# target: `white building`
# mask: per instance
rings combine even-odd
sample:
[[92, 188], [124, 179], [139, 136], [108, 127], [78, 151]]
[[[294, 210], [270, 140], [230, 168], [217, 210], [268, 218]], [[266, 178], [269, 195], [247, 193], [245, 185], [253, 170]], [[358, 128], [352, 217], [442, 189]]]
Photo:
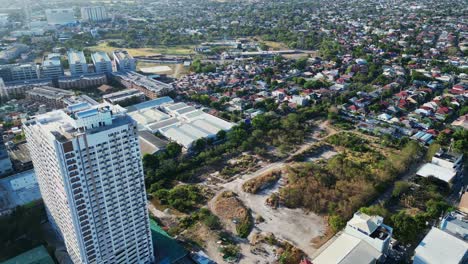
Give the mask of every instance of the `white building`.
[[91, 55], [92, 60], [95, 68], [96, 73], [111, 73], [112, 71], [112, 63], [107, 53], [102, 51], [100, 52], [96, 52]]
[[46, 55], [48, 56], [44, 58], [41, 68], [41, 78], [57, 78], [64, 75], [63, 67], [62, 67], [60, 58], [60, 54], [53, 53]]
[[415, 250], [415, 255], [413, 261], [414, 264], [438, 264], [445, 263], [458, 264], [467, 263], [468, 259], [468, 244], [467, 242], [436, 227], [433, 227], [421, 242]]
[[314, 264], [334, 264], [357, 263], [366, 263], [364, 264], [376, 263], [383, 260], [388, 250], [393, 231], [393, 229], [383, 223], [383, 218], [379, 216], [370, 216], [360, 212], [356, 212], [353, 217], [348, 223], [343, 233], [317, 256], [313, 261]]
[[70, 72], [72, 76], [79, 76], [88, 73], [88, 66], [83, 52], [81, 51], [77, 51], [71, 50], [67, 52], [70, 70]]
[[113, 53], [114, 61], [116, 65], [118, 71], [135, 71], [136, 69], [136, 62], [134, 58], [125, 50], [115, 50]]
[[178, 143], [186, 149], [190, 149], [197, 140], [204, 138], [216, 138], [218, 132], [222, 130], [229, 131], [234, 125], [234, 124], [199, 110], [182, 102], [178, 103], [174, 103], [170, 97], [163, 97], [154, 100], [128, 107], [130, 111], [129, 115], [131, 115], [133, 119], [137, 121], [139, 129], [142, 131], [146, 130], [152, 133], [158, 132], [167, 138]]
[[63, 238], [68, 252], [74, 263], [150, 263], [154, 260], [146, 201], [143, 170], [136, 126], [135, 122], [126, 114], [124, 109], [117, 106], [106, 104], [92, 106], [87, 103], [79, 103], [66, 108], [37, 116], [23, 125], [40, 189], [46, 208], [49, 220]]
[[417, 171], [416, 175], [423, 177], [427, 177], [431, 176], [439, 179], [448, 183], [452, 183], [456, 179], [458, 175], [462, 174], [463, 159], [463, 155], [454, 153], [446, 152], [440, 149], [433, 157], [430, 163], [425, 164]]
[[81, 10], [81, 16], [83, 21], [95, 22], [99, 22], [104, 21], [109, 19], [109, 17], [105, 7], [101, 6], [94, 6], [90, 7], [82, 7]]
[[45, 12], [47, 21], [49, 25], [65, 25], [72, 24], [76, 23], [75, 15], [74, 14], [74, 10], [71, 8], [68, 8], [64, 9], [46, 9]]

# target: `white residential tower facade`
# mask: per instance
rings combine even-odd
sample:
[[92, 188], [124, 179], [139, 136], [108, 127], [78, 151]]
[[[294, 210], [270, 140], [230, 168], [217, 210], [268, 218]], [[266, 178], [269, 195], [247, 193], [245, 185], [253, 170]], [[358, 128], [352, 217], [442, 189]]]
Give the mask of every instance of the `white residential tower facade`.
[[63, 238], [68, 252], [74, 263], [132, 263], [141, 264], [152, 263], [154, 259], [146, 201], [143, 170], [136, 126], [135, 122], [126, 114], [124, 109], [110, 104], [90, 105], [86, 103], [80, 103], [68, 107], [66, 110], [59, 110], [40, 115], [25, 123], [24, 128], [34, 166], [49, 220]]

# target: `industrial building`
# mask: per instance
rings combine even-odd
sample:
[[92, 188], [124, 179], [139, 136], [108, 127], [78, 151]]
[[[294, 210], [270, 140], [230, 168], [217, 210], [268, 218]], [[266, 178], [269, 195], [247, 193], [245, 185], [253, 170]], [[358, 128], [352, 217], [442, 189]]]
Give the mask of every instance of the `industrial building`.
[[116, 50], [113, 52], [114, 62], [118, 71], [124, 72], [125, 71], [135, 71], [136, 69], [136, 60], [125, 50]]
[[67, 251], [74, 263], [153, 263], [154, 259], [146, 200], [143, 168], [136, 124], [126, 113], [125, 109], [105, 103], [93, 106], [86, 103], [80, 103], [68, 107], [64, 110], [59, 110], [36, 116], [23, 125], [43, 200], [46, 207], [48, 219], [64, 240]]
[[234, 124], [213, 116], [184, 103], [174, 103], [170, 97], [163, 97], [147, 102], [127, 108], [131, 117], [138, 123], [139, 130], [144, 131], [145, 130], [154, 133], [158, 132], [167, 138], [178, 143], [187, 149], [190, 149], [193, 143], [199, 139], [204, 138], [215, 138], [218, 132], [222, 130], [227, 131], [233, 128]]
[[107, 53], [101, 51], [99, 52], [92, 53], [91, 57], [94, 65], [95, 71], [97, 73], [111, 73], [112, 71], [112, 62], [109, 57]]

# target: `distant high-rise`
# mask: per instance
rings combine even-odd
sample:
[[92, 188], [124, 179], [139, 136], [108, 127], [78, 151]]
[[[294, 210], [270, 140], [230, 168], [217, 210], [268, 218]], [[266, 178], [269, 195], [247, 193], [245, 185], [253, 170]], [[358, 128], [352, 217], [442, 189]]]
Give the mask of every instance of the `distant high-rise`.
[[68, 252], [74, 263], [130, 263], [141, 264], [152, 263], [154, 257], [150, 233], [142, 164], [136, 124], [125, 112], [123, 108], [109, 104], [91, 105], [87, 103], [78, 103], [64, 109], [37, 116], [23, 125], [35, 171], [49, 220], [63, 238]]
[[105, 7], [101, 6], [94, 6], [90, 7], [82, 7], [81, 10], [81, 16], [83, 21], [96, 22], [100, 22], [104, 21], [109, 20], [109, 17]]
[[74, 10], [72, 8], [69, 8], [65, 9], [46, 9], [45, 11], [46, 17], [48, 24], [53, 25], [66, 25], [76, 23], [76, 19], [74, 14]]
[[83, 52], [81, 51], [70, 50], [67, 54], [70, 70], [71, 75], [73, 76], [77, 76], [82, 75], [86, 73], [88, 73], [88, 66]]
[[134, 58], [125, 50], [115, 50], [113, 53], [114, 61], [116, 65], [118, 71], [135, 71], [136, 69], [136, 62]]
[[103, 52], [96, 52], [91, 55], [91, 56], [95, 69], [96, 73], [111, 73], [112, 71], [112, 63], [107, 53]]

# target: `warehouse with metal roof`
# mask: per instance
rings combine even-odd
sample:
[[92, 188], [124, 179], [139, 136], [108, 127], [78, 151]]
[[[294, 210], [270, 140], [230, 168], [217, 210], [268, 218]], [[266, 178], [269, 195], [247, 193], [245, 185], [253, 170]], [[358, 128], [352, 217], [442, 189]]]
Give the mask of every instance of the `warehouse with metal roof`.
[[176, 142], [188, 150], [196, 140], [203, 138], [212, 138], [216, 137], [217, 133], [222, 130], [227, 131], [233, 128], [234, 124], [204, 112], [194, 107], [183, 102], [179, 102], [175, 103], [170, 97], [164, 97], [128, 107], [129, 115], [137, 122], [140, 131], [146, 130], [152, 133], [160, 133], [166, 138]]

